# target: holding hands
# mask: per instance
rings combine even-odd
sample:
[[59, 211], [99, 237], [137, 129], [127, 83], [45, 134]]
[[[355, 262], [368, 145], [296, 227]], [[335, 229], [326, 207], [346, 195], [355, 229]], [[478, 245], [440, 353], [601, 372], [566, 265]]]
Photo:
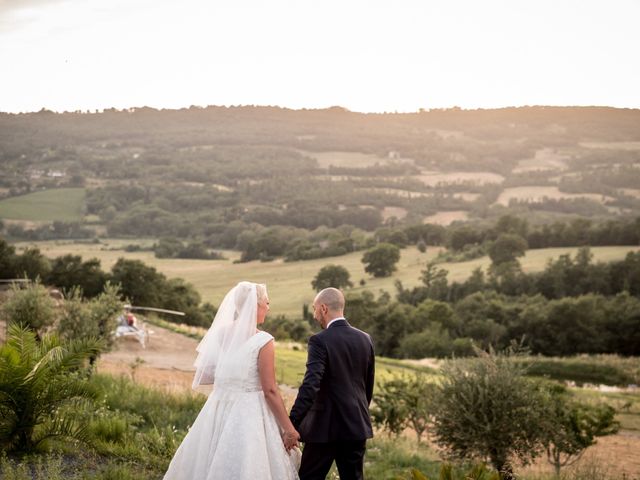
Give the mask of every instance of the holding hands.
[[293, 428], [284, 431], [282, 435], [283, 442], [285, 447], [288, 452], [295, 447], [299, 446], [300, 434]]

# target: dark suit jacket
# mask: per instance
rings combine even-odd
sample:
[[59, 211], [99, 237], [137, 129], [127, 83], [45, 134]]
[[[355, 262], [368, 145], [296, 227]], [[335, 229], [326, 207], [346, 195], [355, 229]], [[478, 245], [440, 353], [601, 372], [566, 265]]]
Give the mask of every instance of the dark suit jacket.
[[373, 344], [369, 335], [351, 326], [344, 320], [337, 320], [328, 328], [312, 336], [308, 343], [308, 356], [306, 373], [290, 415], [292, 422], [300, 434], [303, 442], [320, 442], [365, 440], [373, 436], [368, 407], [372, 398], [374, 379], [375, 361]]

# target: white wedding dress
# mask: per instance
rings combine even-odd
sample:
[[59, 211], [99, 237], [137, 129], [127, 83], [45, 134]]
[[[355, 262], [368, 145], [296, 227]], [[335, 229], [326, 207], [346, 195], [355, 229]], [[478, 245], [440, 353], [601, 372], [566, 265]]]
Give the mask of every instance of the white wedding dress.
[[172, 460], [163, 480], [293, 480], [298, 479], [299, 450], [289, 454], [284, 447], [277, 421], [266, 402], [261, 386], [258, 370], [258, 355], [261, 348], [274, 338], [262, 330], [251, 337], [217, 368], [213, 390]]

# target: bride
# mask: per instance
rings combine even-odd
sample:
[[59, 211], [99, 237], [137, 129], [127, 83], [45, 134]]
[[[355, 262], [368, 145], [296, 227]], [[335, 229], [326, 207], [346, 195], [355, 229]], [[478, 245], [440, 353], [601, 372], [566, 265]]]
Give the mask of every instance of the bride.
[[269, 309], [269, 302], [265, 285], [241, 281], [227, 293], [208, 332], [197, 347], [196, 371], [192, 388], [213, 384], [214, 388], [191, 428], [176, 452], [163, 480], [212, 480], [219, 479], [250, 480], [298, 480], [297, 470], [300, 452], [297, 446], [299, 435], [290, 421], [277, 387], [274, 365], [274, 343], [271, 335], [256, 328], [262, 324]]

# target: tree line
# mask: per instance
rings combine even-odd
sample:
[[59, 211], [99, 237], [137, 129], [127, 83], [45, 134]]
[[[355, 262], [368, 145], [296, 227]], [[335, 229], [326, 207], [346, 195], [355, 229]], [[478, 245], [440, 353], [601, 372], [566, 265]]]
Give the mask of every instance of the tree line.
[[582, 353], [616, 353], [624, 355], [640, 355], [640, 256], [640, 252], [629, 252], [624, 260], [606, 263], [594, 263], [588, 248], [583, 248], [572, 258], [567, 254], [549, 262], [543, 272], [524, 274], [516, 262], [493, 263], [487, 275], [479, 268], [465, 281], [448, 283], [446, 271], [430, 263], [421, 276], [422, 285], [408, 290], [396, 281], [396, 299], [386, 292], [376, 299], [371, 292], [348, 294], [347, 317], [356, 325], [371, 333], [380, 355], [401, 358], [444, 357], [452, 355], [463, 356], [471, 354], [474, 346], [504, 348], [513, 340], [523, 339], [533, 353], [552, 356], [564, 356]]
[[82, 297], [89, 299], [99, 297], [108, 284], [117, 285], [120, 299], [138, 306], [147, 306], [185, 312], [185, 317], [181, 317], [181, 321], [188, 324], [209, 327], [216, 310], [210, 303], [202, 303], [201, 297], [194, 286], [178, 278], [169, 279], [162, 273], [138, 260], [118, 259], [109, 273], [102, 270], [99, 259], [83, 260], [81, 256], [69, 254], [51, 260], [46, 257], [36, 248], [28, 248], [21, 254], [15, 253], [15, 248], [0, 237], [0, 279], [8, 279], [25, 278], [53, 286], [69, 294], [76, 289]]

